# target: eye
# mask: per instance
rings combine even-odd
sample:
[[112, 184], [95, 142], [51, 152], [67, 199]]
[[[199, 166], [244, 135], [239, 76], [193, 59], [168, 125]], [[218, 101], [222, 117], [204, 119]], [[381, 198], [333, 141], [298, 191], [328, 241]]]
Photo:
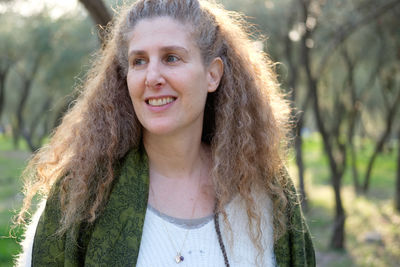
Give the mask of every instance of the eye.
[[139, 67], [146, 64], [147, 63], [145, 59], [143, 58], [136, 58], [132, 60], [132, 66], [135, 67]]
[[180, 58], [174, 55], [167, 55], [165, 59], [166, 62], [169, 63], [175, 63], [181, 60], [180, 59]]

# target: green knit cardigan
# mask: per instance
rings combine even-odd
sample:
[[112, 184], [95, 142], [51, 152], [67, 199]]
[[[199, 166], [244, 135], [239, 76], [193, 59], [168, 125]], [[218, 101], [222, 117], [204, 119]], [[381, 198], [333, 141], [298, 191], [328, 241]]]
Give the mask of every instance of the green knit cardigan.
[[[32, 266], [37, 267], [52, 266], [64, 266], [68, 267], [87, 266], [105, 267], [132, 266], [136, 265], [141, 241], [142, 232], [147, 205], [149, 185], [149, 174], [147, 156], [136, 149], [127, 154], [116, 169], [117, 175], [107, 204], [103, 211], [94, 224], [84, 224], [76, 225], [74, 229], [61, 236], [55, 234], [60, 222], [60, 205], [59, 196], [55, 185], [47, 201], [45, 209], [40, 218], [35, 235], [32, 253]], [[278, 266], [315, 266], [315, 256], [311, 238], [296, 197], [293, 184], [289, 183], [289, 189], [292, 193], [288, 195], [289, 203], [287, 211], [287, 230], [274, 245], [274, 252]]]

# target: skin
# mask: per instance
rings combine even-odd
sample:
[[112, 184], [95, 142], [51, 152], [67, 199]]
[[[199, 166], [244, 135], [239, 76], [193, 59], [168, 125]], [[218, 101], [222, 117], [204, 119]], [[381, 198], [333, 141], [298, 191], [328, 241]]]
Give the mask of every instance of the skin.
[[149, 204], [166, 214], [180, 218], [199, 218], [212, 214], [214, 205], [214, 194], [212, 188], [212, 182], [209, 174], [211, 165], [209, 148], [201, 142], [201, 136], [205, 105], [207, 94], [215, 91], [219, 84], [223, 71], [223, 66], [221, 58], [215, 58], [207, 67], [203, 63], [200, 51], [191, 33], [191, 26], [183, 24], [169, 17], [158, 17], [139, 21], [133, 30], [129, 42], [129, 68], [127, 76], [127, 82], [130, 96], [137, 116], [143, 127], [143, 143], [149, 158], [150, 176], [150, 190]]

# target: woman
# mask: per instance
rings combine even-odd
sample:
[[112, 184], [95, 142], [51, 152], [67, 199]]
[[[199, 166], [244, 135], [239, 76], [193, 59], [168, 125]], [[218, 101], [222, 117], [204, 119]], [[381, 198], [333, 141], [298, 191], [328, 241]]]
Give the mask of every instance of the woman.
[[50, 143], [36, 154], [25, 172], [34, 182], [27, 185], [27, 195], [20, 217], [21, 222], [33, 196], [40, 191], [47, 200], [39, 219], [28, 231], [36, 233], [32, 244], [25, 243], [25, 260], [35, 266], [176, 266], [302, 266], [315, 265], [312, 244], [292, 184], [285, 171], [281, 150], [286, 131], [288, 108], [280, 95], [272, 64], [262, 52], [256, 50], [245, 31], [244, 23], [241, 17], [214, 4], [192, 0], [139, 0], [119, 15], [104, 49], [89, 75], [80, 96], [52, 137]]

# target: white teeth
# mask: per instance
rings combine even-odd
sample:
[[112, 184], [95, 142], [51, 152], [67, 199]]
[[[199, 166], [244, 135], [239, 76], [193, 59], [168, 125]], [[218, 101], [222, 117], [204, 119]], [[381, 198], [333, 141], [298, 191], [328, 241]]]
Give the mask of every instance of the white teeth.
[[149, 98], [148, 103], [152, 106], [160, 106], [165, 105], [174, 101], [174, 98], [170, 97], [164, 97], [166, 98], [150, 99]]

